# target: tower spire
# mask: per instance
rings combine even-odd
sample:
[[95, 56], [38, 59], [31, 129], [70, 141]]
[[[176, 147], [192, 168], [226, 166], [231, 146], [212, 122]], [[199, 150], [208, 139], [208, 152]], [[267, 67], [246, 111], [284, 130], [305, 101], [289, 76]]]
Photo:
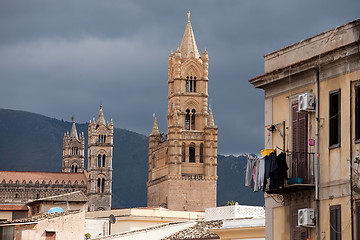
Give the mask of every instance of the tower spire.
[[211, 108], [210, 111], [209, 116], [208, 127], [215, 127], [216, 126], [214, 122], [213, 114]]
[[76, 128], [74, 119], [74, 115], [72, 115], [72, 123], [73, 121], [72, 128], [70, 133], [70, 137], [73, 138], [78, 139], [77, 129]]
[[180, 48], [181, 56], [182, 59], [193, 57], [197, 59], [200, 57], [200, 56], [196, 43], [193, 31], [190, 20], [190, 10], [187, 14], [188, 16], [188, 20], [187, 25], [185, 30]]
[[151, 134], [149, 135], [159, 135], [159, 133], [160, 135], [159, 130], [156, 117], [155, 116], [153, 128]]
[[102, 105], [100, 105], [100, 108], [98, 118], [96, 122], [97, 125], [106, 125], [106, 124], [102, 108]]

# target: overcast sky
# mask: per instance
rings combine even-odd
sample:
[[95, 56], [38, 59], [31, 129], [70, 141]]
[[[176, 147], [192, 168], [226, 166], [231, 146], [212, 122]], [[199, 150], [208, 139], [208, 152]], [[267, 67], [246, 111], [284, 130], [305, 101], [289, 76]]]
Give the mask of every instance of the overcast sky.
[[0, 0], [0, 108], [30, 111], [59, 119], [70, 121], [73, 113], [77, 122], [84, 123], [98, 114], [99, 106], [102, 102], [106, 120], [113, 118], [116, 127], [126, 129], [147, 135], [151, 132], [154, 111], [158, 119], [160, 131], [167, 132], [167, 64], [169, 53], [180, 45], [187, 21], [187, 11], [191, 10], [191, 21], [200, 55], [206, 46], [209, 55], [209, 99], [219, 131], [218, 154], [256, 153], [263, 148], [264, 138], [264, 95], [263, 90], [256, 89], [248, 83], [249, 79], [264, 73], [263, 55], [351, 21], [360, 17], [360, 0], [293, 0], [236, 0], [232, 1], [198, 0], [164, 1], [146, 0], [63, 0], [59, 1], [51, 0], [38, 1], [32, 0]]

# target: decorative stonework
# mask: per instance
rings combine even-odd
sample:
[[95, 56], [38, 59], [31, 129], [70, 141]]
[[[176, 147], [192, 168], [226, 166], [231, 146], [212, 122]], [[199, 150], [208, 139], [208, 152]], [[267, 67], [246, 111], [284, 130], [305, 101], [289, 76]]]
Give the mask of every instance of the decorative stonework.
[[88, 188], [87, 192], [89, 200], [89, 211], [106, 210], [111, 209], [112, 173], [113, 143], [113, 123], [111, 118], [110, 122], [106, 123], [101, 105], [97, 120], [90, 121], [88, 128], [88, 173]]
[[166, 136], [161, 135], [155, 118], [153, 129], [149, 137], [149, 176], [147, 185], [148, 189], [148, 207], [164, 206], [171, 210], [204, 211], [206, 207], [216, 207], [217, 161], [217, 127], [214, 123], [212, 112], [208, 113], [208, 54], [205, 49], [200, 58], [191, 24], [189, 19], [181, 45], [175, 53], [171, 52], [169, 57], [168, 76], [168, 131]]

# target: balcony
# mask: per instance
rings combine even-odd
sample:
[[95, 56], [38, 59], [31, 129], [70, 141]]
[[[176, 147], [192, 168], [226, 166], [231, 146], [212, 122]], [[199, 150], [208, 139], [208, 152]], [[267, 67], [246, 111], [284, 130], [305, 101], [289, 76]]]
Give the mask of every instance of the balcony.
[[267, 186], [266, 193], [271, 194], [285, 194], [299, 191], [310, 190], [314, 190], [315, 176], [314, 163], [314, 159], [315, 153], [293, 152], [295, 153], [287, 153], [286, 159], [289, 170], [288, 168], [287, 172], [288, 180], [285, 180], [284, 186], [276, 189], [269, 189], [269, 186]]

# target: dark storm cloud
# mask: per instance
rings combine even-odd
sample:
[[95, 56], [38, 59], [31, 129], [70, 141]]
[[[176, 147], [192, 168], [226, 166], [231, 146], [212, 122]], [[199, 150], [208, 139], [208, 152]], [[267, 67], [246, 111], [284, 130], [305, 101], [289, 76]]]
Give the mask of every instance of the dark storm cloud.
[[32, 111], [60, 119], [69, 120], [74, 113], [78, 122], [85, 122], [97, 115], [99, 104], [103, 103], [105, 115], [108, 121], [112, 117], [117, 127], [124, 128], [149, 135], [153, 122], [152, 113], [156, 113], [161, 131], [166, 131], [167, 98], [167, 62], [169, 53], [180, 45], [186, 24], [186, 12], [190, 9], [193, 28], [200, 53], [207, 47], [210, 56], [209, 71], [209, 102], [213, 109], [215, 121], [219, 128], [219, 153], [231, 153], [256, 152], [263, 147], [264, 127], [263, 91], [253, 88], [247, 80], [263, 73], [263, 55], [350, 21], [359, 17], [360, 2], [356, 0], [336, 1], [287, 1], [283, 0], [265, 1], [214, 1], [210, 0], [198, 1], [91, 1], [43, 1], [33, 0], [16, 1], [0, 0], [0, 107]]

